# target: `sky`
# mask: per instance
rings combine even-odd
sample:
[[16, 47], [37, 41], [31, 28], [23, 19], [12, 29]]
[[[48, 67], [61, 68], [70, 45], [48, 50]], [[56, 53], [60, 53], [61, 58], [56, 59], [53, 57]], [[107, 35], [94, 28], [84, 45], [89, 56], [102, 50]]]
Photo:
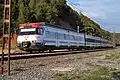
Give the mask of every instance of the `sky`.
[[82, 13], [90, 18], [99, 24], [101, 27], [102, 28], [105, 30], [112, 32], [115, 32], [120, 33], [120, 7], [119, 9], [120, 5], [120, 0], [67, 0], [67, 4], [69, 5], [75, 10], [79, 12], [83, 12]]

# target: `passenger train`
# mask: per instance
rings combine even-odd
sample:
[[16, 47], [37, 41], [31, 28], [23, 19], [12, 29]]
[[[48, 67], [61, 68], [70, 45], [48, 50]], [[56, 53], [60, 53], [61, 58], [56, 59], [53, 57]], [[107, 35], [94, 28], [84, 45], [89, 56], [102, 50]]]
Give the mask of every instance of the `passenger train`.
[[70, 49], [68, 50], [75, 49], [83, 49], [98, 48], [113, 47], [112, 42], [101, 38], [99, 37], [98, 37], [87, 35], [80, 33], [77, 32], [73, 30], [62, 28], [59, 26], [48, 24], [44, 22], [39, 22], [37, 23], [27, 23], [21, 24], [19, 25], [19, 29], [17, 41], [18, 45], [17, 45], [21, 50], [28, 51], [37, 51], [46, 50], [63, 49]]

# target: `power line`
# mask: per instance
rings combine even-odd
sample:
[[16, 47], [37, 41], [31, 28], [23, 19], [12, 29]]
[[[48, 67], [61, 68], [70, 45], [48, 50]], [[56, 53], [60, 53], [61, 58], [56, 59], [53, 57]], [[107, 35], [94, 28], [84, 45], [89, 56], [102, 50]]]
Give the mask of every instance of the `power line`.
[[[82, 13], [83, 12], [84, 12], [88, 14], [90, 14], [88, 12], [81, 8], [79, 3], [74, 3], [69, 0], [68, 1], [68, 2], [72, 7], [76, 6], [74, 7]], [[72, 6], [73, 5], [75, 6]]]
[[[81, 8], [80, 9], [80, 4], [78, 3], [74, 3], [69, 0], [68, 0], [68, 4], [69, 4], [74, 8], [76, 8], [79, 12], [84, 14], [95, 22], [98, 23], [97, 21], [92, 18], [91, 17], [89, 13], [90, 12], [88, 12], [85, 10]], [[73, 5], [74, 5], [74, 6], [73, 7]], [[78, 7], [78, 5], [79, 5], [79, 6]]]
[[[82, 13], [86, 14], [87, 16], [88, 17], [92, 19], [90, 16], [89, 12], [81, 8], [79, 3], [74, 3], [69, 0], [68, 1], [68, 2], [70, 5], [78, 10]], [[113, 20], [120, 20], [120, 19], [110, 19]], [[105, 19], [100, 19], [99, 17], [99, 20], [103, 20]], [[74, 6], [75, 6], [76, 7], [74, 7]]]
[[[79, 12], [84, 14], [88, 17], [92, 19], [89, 14], [90, 13], [85, 10], [81, 8], [80, 9], [80, 4], [78, 3], [74, 3], [69, 0], [68, 1], [68, 2], [72, 7], [77, 9]], [[73, 7], [73, 5], [74, 5], [74, 6]], [[79, 6], [78, 7], [78, 5], [79, 5]]]

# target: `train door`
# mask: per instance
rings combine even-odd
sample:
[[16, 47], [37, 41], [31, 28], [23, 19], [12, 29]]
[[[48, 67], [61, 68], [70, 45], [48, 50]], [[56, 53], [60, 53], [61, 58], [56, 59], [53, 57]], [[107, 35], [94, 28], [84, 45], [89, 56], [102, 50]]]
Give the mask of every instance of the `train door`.
[[58, 42], [59, 37], [59, 33], [57, 32], [55, 32], [56, 44], [57, 47], [59, 47], [59, 40]]
[[68, 34], [67, 37], [68, 35], [67, 41], [68, 39], [68, 46], [70, 49], [70, 32], [68, 30]]

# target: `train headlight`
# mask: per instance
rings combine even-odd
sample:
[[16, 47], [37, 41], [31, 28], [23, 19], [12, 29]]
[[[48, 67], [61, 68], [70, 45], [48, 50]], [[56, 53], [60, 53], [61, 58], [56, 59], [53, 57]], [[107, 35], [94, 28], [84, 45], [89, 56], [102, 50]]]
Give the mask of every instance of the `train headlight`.
[[32, 41], [32, 45], [36, 45], [36, 41]]
[[32, 43], [36, 43], [36, 41], [32, 41]]

